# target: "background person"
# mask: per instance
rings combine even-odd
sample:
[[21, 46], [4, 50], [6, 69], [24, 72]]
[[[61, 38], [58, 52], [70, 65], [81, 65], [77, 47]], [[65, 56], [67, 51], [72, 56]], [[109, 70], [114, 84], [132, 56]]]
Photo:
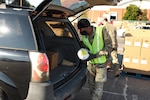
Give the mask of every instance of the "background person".
[[117, 50], [118, 46], [117, 39], [117, 31], [115, 27], [114, 28], [113, 24], [109, 23], [107, 19], [108, 18], [104, 18], [102, 22], [107, 32], [107, 34], [108, 32], [112, 41], [111, 46], [112, 47], [111, 50], [112, 48], [111, 53], [111, 60], [110, 60], [112, 64], [110, 64], [110, 67], [113, 67], [115, 72], [115, 76], [118, 77], [119, 76], [121, 72], [120, 71], [120, 66], [119, 61], [117, 55]]

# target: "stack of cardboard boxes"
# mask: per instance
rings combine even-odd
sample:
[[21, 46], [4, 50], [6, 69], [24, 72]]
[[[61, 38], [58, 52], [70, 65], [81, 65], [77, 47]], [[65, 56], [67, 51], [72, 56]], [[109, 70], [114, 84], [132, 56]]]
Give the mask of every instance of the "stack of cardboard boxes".
[[124, 49], [123, 66], [123, 70], [127, 72], [143, 74], [148, 75], [150, 75], [150, 52], [149, 54], [150, 50], [150, 30], [133, 29], [131, 29], [130, 32], [126, 33], [125, 40]]

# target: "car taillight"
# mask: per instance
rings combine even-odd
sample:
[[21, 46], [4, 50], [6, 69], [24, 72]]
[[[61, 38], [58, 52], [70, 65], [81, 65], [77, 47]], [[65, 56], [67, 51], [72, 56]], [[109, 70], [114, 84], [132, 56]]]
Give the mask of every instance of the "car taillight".
[[49, 62], [47, 57], [45, 53], [34, 52], [30, 52], [29, 54], [31, 61], [32, 68], [32, 72], [31, 81], [35, 82], [39, 82], [48, 81], [49, 79]]

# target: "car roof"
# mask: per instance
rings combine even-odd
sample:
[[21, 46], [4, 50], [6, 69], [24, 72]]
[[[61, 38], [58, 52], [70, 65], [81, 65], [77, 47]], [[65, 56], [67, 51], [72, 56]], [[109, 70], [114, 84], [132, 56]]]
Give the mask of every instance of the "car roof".
[[0, 13], [7, 14], [11, 14], [24, 15], [29, 15], [29, 12], [25, 10], [11, 9], [13, 8], [1, 9], [0, 7]]

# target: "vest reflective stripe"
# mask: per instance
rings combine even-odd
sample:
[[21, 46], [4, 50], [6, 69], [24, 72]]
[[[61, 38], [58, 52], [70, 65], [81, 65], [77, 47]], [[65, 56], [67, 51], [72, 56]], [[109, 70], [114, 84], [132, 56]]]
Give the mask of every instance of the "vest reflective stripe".
[[[102, 35], [102, 31], [103, 27], [102, 26], [98, 26], [97, 28], [96, 26], [96, 30], [95, 34], [92, 45], [91, 43], [90, 43], [88, 38], [83, 35], [82, 38], [83, 43], [89, 48], [90, 53], [95, 54], [97, 53], [104, 48], [104, 43]], [[98, 57], [91, 60], [89, 61], [93, 64], [101, 64], [106, 62], [106, 56], [100, 56], [102, 57]]]

